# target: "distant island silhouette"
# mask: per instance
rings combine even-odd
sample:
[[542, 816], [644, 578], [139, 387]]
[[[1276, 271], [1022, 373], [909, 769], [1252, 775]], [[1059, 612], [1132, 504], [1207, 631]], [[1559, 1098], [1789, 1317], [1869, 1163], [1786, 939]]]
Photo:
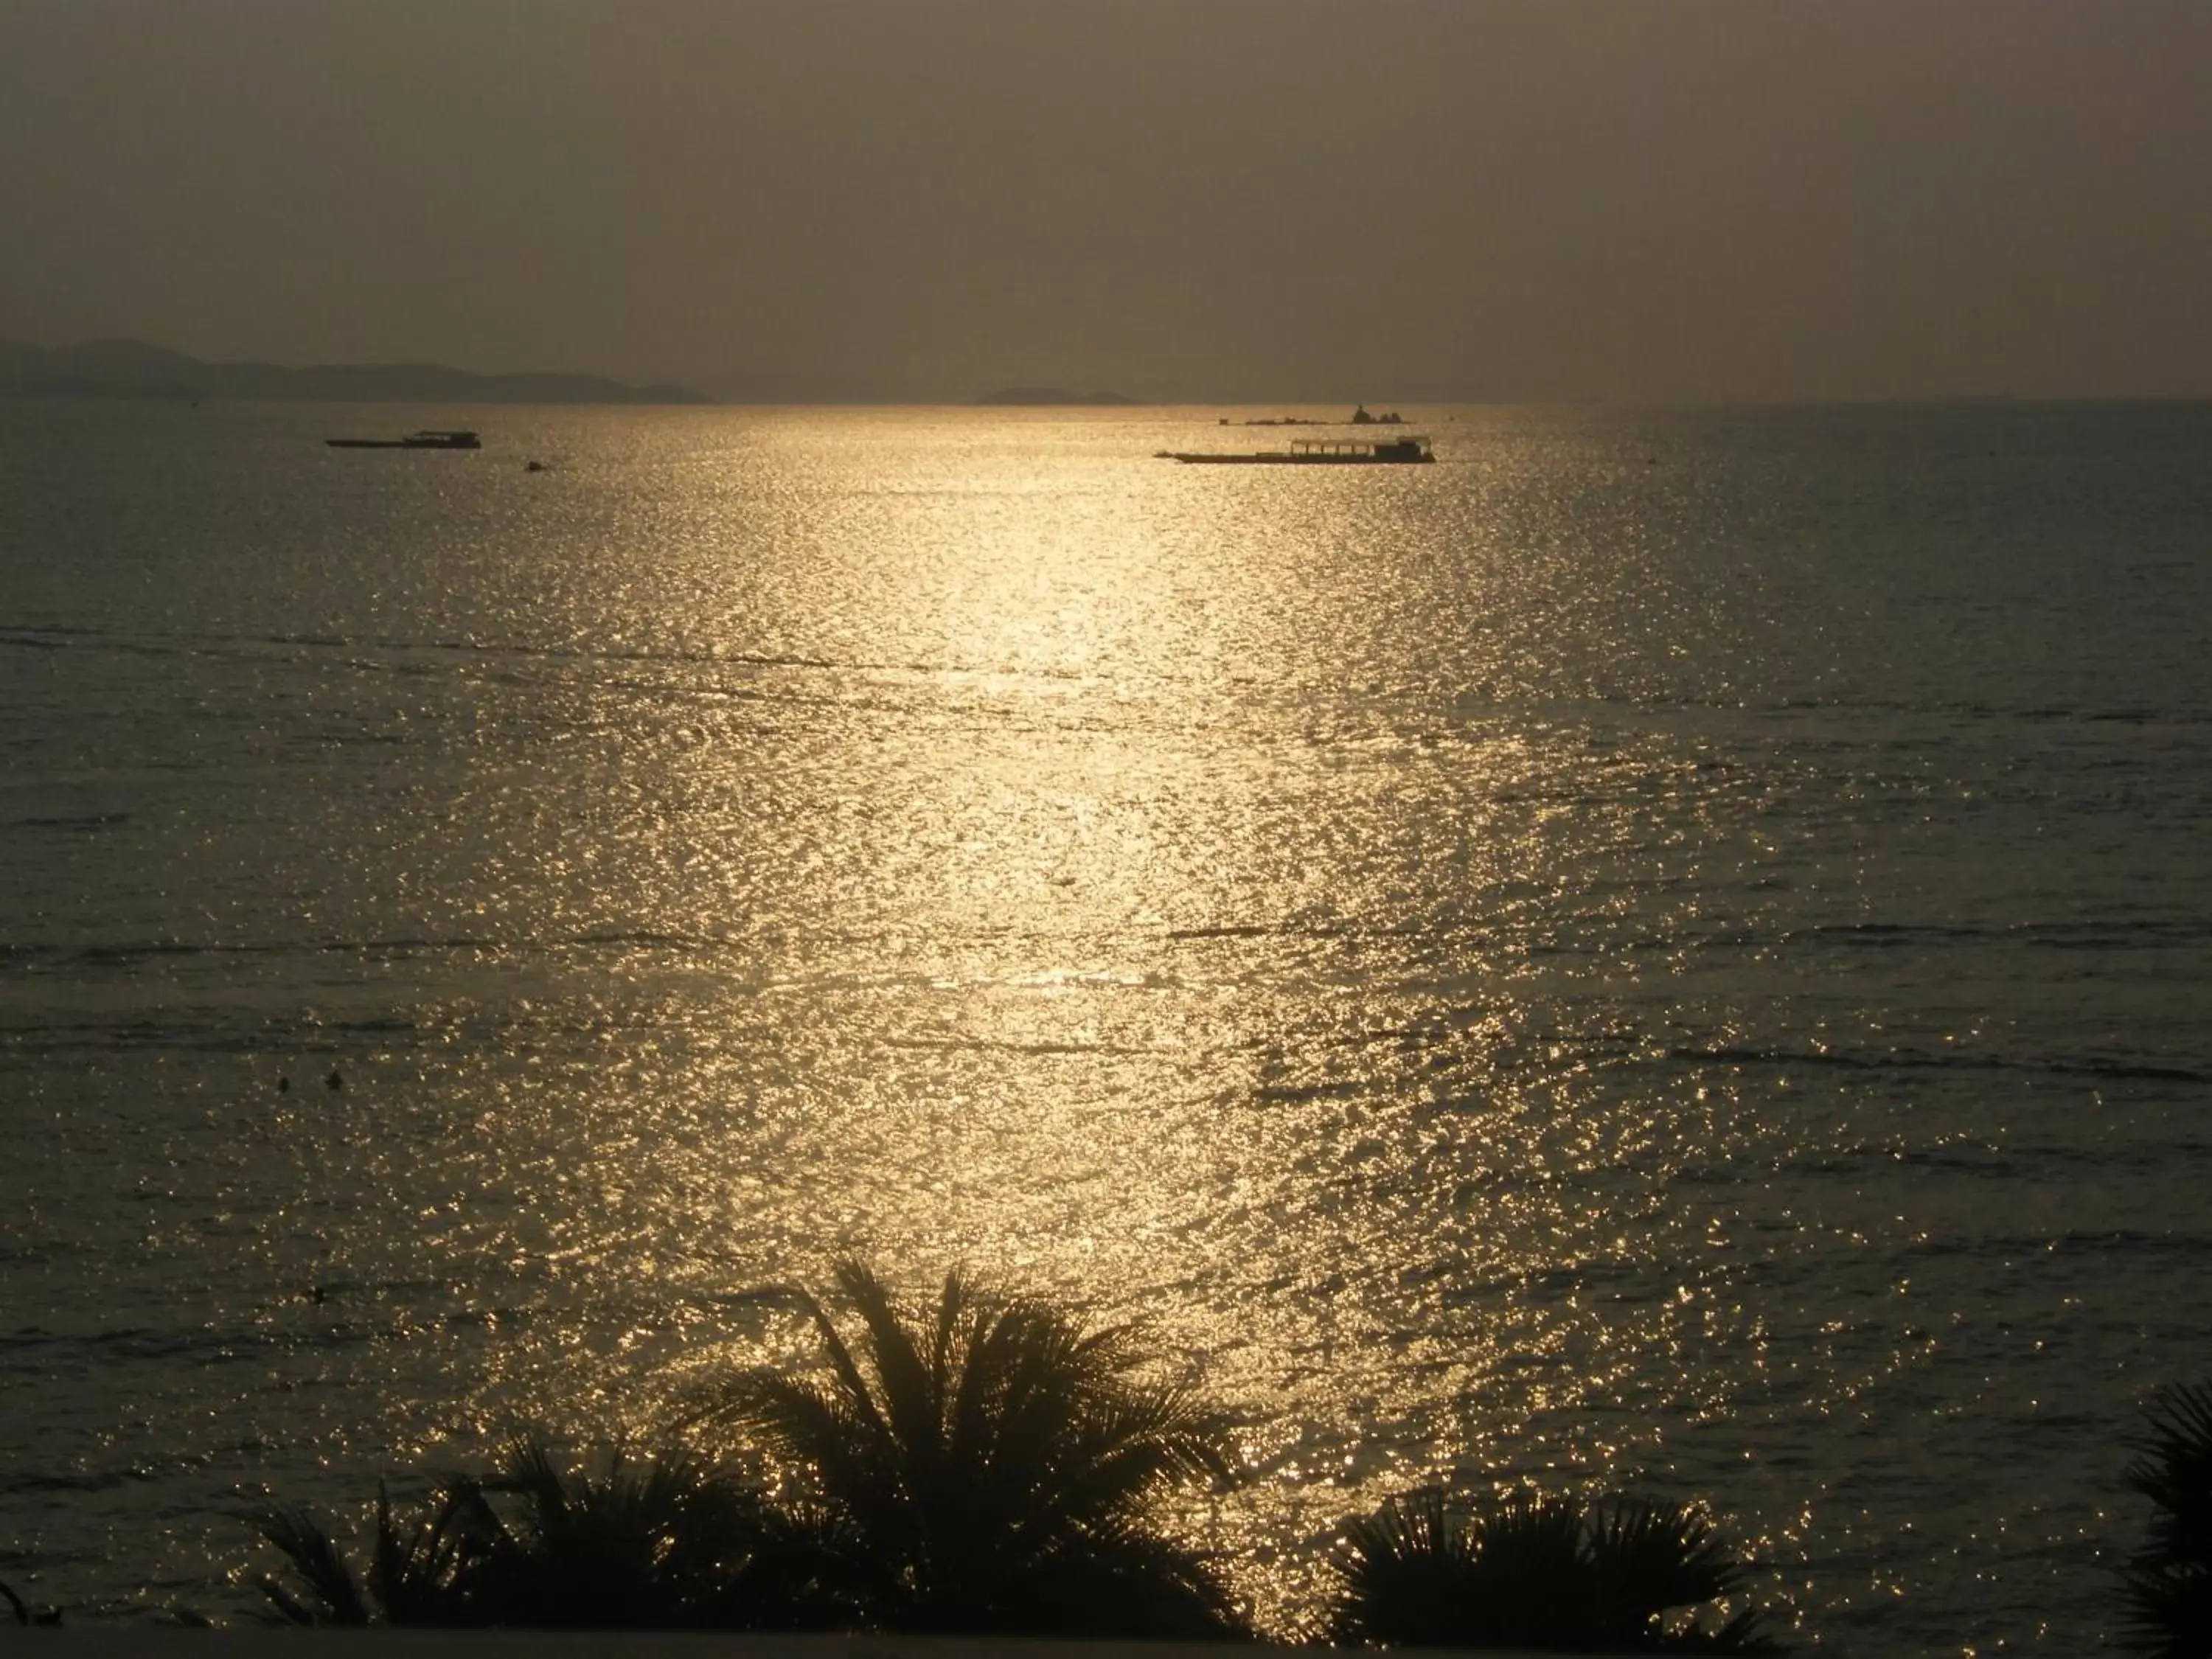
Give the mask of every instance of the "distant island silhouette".
[[1056, 386], [1012, 386], [977, 397], [975, 404], [989, 406], [1125, 406], [1133, 404], [1135, 400], [1121, 394], [1106, 390], [1079, 394]]
[[293, 368], [253, 362], [209, 362], [154, 344], [131, 339], [101, 339], [48, 349], [0, 340], [0, 396], [38, 398], [118, 398], [188, 401], [199, 399], [507, 404], [705, 404], [713, 400], [685, 387], [663, 384], [635, 386], [595, 375], [547, 372], [484, 374], [429, 363], [343, 364]]

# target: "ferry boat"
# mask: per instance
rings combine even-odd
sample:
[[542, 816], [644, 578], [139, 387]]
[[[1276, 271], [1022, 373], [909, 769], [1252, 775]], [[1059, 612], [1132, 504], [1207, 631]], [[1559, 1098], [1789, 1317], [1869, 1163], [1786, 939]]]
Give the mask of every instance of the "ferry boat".
[[1159, 457], [1188, 464], [1329, 465], [1429, 464], [1436, 460], [1428, 437], [1410, 436], [1386, 438], [1322, 438], [1293, 440], [1287, 450], [1250, 452], [1158, 452]]
[[337, 447], [458, 450], [477, 450], [482, 447], [477, 431], [462, 429], [422, 429], [397, 439], [326, 438], [326, 446]]

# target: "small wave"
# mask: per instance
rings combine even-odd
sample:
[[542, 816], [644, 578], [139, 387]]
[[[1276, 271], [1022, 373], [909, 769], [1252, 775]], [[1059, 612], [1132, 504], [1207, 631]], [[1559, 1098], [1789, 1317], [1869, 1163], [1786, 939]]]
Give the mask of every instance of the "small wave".
[[15, 822], [20, 828], [58, 830], [76, 832], [90, 833], [116, 827], [129, 822], [132, 816], [129, 811], [74, 815], [40, 816], [24, 817]]
[[1987, 937], [1989, 930], [1956, 926], [1878, 923], [1821, 924], [1783, 934], [1784, 943], [1834, 939], [1881, 948], [1936, 942], [1975, 940]]
[[701, 954], [719, 953], [745, 947], [750, 942], [738, 938], [647, 930], [617, 930], [577, 934], [568, 942], [574, 946], [594, 949], [634, 949], [664, 950]]
[[456, 1331], [471, 1329], [497, 1330], [531, 1322], [544, 1313], [542, 1308], [518, 1304], [455, 1310], [442, 1316], [441, 1322], [446, 1329]]
[[58, 1340], [66, 1346], [88, 1348], [105, 1358], [192, 1359], [203, 1364], [257, 1359], [282, 1343], [269, 1333], [257, 1329], [207, 1330], [164, 1330], [142, 1327], [125, 1327]]
[[228, 946], [191, 943], [177, 940], [155, 940], [110, 945], [87, 945], [62, 957], [62, 960], [93, 965], [106, 965], [144, 960], [234, 954], [260, 954], [271, 948], [245, 945]]
[[2212, 923], [2178, 918], [2144, 917], [2058, 922], [2022, 922], [1988, 927], [1938, 924], [1859, 923], [1820, 924], [1784, 933], [1779, 937], [1782, 944], [1832, 943], [1881, 950], [1936, 945], [1967, 945], [2005, 941], [2054, 950], [2112, 950], [2168, 947], [2201, 943], [2212, 937]]
[[2033, 1060], [1986, 1054], [1946, 1055], [1900, 1053], [1867, 1054], [1834, 1051], [1732, 1047], [1714, 1048], [1676, 1047], [1664, 1051], [1667, 1059], [1688, 1064], [1777, 1067], [1830, 1068], [1858, 1071], [1945, 1071], [2011, 1073], [2131, 1080], [2212, 1084], [2212, 1073], [2185, 1066], [2096, 1058]]
[[1222, 924], [1170, 929], [1163, 936], [1171, 942], [1196, 942], [1255, 938], [1280, 938], [1305, 940], [1415, 938], [1430, 939], [1455, 939], [1486, 935], [1489, 930], [1468, 924], [1450, 925], [1415, 920], [1395, 923], [1369, 923], [1344, 921], [1256, 924]]
[[1309, 1085], [1261, 1085], [1252, 1091], [1256, 1101], [1288, 1103], [1330, 1099], [1354, 1098], [1378, 1091], [1376, 1081], [1365, 1079], [1349, 1079]]
[[161, 1479], [164, 1471], [134, 1465], [131, 1468], [71, 1474], [27, 1474], [0, 1480], [0, 1494], [30, 1496], [70, 1493], [91, 1493], [105, 1492]]
[[193, 957], [245, 958], [322, 955], [405, 956], [444, 952], [484, 954], [514, 953], [526, 948], [515, 943], [471, 935], [442, 936], [428, 935], [380, 939], [241, 942], [191, 941], [178, 939], [134, 940], [74, 946], [24, 942], [0, 943], [0, 961], [57, 966], [128, 967], [143, 962]]
[[2155, 708], [2130, 704], [2113, 707], [2052, 703], [2010, 705], [1982, 700], [1934, 699], [1923, 702], [1907, 699], [1869, 697], [1811, 698], [1788, 698], [1755, 708], [1730, 703], [1689, 704], [1686, 707], [1747, 708], [1747, 712], [1790, 714], [1853, 713], [1972, 720], [1978, 721], [2014, 720], [2039, 725], [2115, 721], [2139, 725], [2197, 725], [2207, 718], [2204, 709], [2185, 706]]
[[2188, 1259], [2212, 1253], [2212, 1233], [2160, 1233], [2120, 1228], [2100, 1231], [2073, 1230], [2054, 1235], [2027, 1234], [1967, 1234], [1929, 1238], [1903, 1245], [1899, 1254], [1905, 1258], [1997, 1257], [2039, 1256], [2046, 1253], [2089, 1251]]
[[987, 1054], [1014, 1054], [1042, 1056], [1087, 1055], [1137, 1056], [1152, 1054], [1167, 1051], [1138, 1045], [1045, 1041], [1030, 1042], [967, 1037], [935, 1038], [886, 1036], [880, 1040], [884, 1048], [922, 1051]]

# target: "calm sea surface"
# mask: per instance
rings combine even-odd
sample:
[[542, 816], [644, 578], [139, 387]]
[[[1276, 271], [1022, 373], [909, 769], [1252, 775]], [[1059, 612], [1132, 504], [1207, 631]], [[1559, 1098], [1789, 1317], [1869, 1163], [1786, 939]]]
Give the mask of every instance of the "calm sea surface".
[[[1418, 1481], [1604, 1483], [1705, 1502], [1769, 1564], [1759, 1585], [1801, 1641], [1855, 1654], [2083, 1649], [2111, 1626], [2108, 1569], [2142, 1521], [2118, 1480], [2140, 1400], [2212, 1361], [2212, 407], [2034, 407], [1678, 413], [1425, 410], [1434, 468], [1182, 469], [1153, 451], [1264, 439], [1187, 411], [616, 412], [0, 405], [0, 1577], [82, 1614], [250, 1608], [248, 1512], [271, 1496], [354, 1512], [378, 1479], [479, 1462], [504, 1423], [648, 1431], [705, 1370], [805, 1353], [802, 1332], [725, 1298], [859, 1249], [917, 1289], [954, 1263], [1152, 1322], [1164, 1354], [1244, 1414], [1253, 1482], [1184, 1515], [1276, 1621], [1311, 1610], [1318, 1556], [1342, 1518]], [[478, 455], [328, 451], [325, 434], [481, 425]]]

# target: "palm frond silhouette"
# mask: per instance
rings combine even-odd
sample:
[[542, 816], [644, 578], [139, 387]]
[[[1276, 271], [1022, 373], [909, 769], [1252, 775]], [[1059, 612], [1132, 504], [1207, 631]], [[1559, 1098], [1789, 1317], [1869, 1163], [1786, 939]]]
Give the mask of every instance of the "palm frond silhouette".
[[394, 1516], [387, 1491], [380, 1484], [375, 1528], [365, 1583], [342, 1549], [305, 1509], [276, 1509], [258, 1517], [259, 1532], [284, 1557], [294, 1582], [264, 1576], [259, 1584], [283, 1622], [319, 1626], [362, 1626], [376, 1623], [443, 1625], [484, 1622], [468, 1616], [468, 1565], [484, 1547], [486, 1531], [495, 1523], [481, 1512], [472, 1486], [456, 1481], [434, 1492], [429, 1518], [404, 1531]]
[[815, 1328], [829, 1374], [816, 1381], [756, 1370], [723, 1384], [699, 1415], [741, 1431], [763, 1450], [796, 1467], [844, 1540], [840, 1581], [876, 1627], [899, 1631], [1213, 1638], [1247, 1633], [1226, 1586], [1206, 1558], [1165, 1538], [1157, 1528], [1157, 1501], [1176, 1486], [1230, 1480], [1235, 1469], [1228, 1421], [1182, 1388], [1146, 1380], [1144, 1346], [1133, 1326], [1087, 1327], [1038, 1298], [986, 1290], [957, 1272], [945, 1279], [934, 1306], [909, 1314], [866, 1266], [847, 1261], [835, 1276], [858, 1328], [850, 1335], [814, 1294], [793, 1286], [757, 1293], [796, 1306]]
[[639, 1462], [617, 1449], [598, 1474], [574, 1469], [540, 1439], [515, 1440], [491, 1478], [453, 1477], [433, 1492], [426, 1518], [403, 1527], [381, 1491], [365, 1583], [328, 1534], [303, 1510], [276, 1510], [262, 1518], [261, 1531], [290, 1566], [292, 1582], [266, 1578], [262, 1585], [283, 1621], [321, 1626], [532, 1626], [544, 1628], [825, 1628], [851, 1622], [818, 1571], [829, 1551], [824, 1528], [811, 1511], [774, 1505], [736, 1475], [675, 1452]]
[[1394, 1498], [1350, 1527], [1328, 1632], [1334, 1641], [1393, 1645], [1545, 1650], [1775, 1653], [1755, 1610], [1741, 1610], [1718, 1626], [1668, 1626], [1663, 1616], [1735, 1596], [1742, 1590], [1742, 1570], [1694, 1510], [1615, 1498], [1591, 1504], [1576, 1496], [1522, 1492], [1472, 1507], [1455, 1506], [1441, 1489], [1428, 1488]]
[[2127, 1486], [2149, 1500], [2154, 1508], [2145, 1541], [2120, 1571], [2124, 1638], [2130, 1647], [2168, 1659], [2203, 1659], [2212, 1653], [2212, 1385], [2169, 1388], [2152, 1398], [2144, 1430], [2130, 1443], [2137, 1456], [2123, 1474]]

